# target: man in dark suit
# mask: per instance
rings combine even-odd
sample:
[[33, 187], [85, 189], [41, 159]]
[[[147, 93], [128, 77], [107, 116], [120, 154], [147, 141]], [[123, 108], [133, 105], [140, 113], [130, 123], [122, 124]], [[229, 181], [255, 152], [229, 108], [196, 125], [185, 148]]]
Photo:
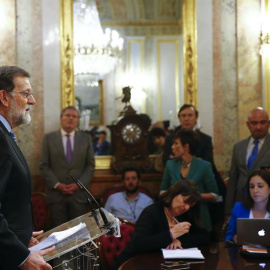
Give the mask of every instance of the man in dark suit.
[[[270, 162], [270, 137], [268, 131], [270, 123], [269, 119], [268, 114], [263, 108], [257, 107], [249, 112], [247, 126], [249, 130], [251, 135], [250, 137], [239, 142], [234, 145], [229, 176], [229, 183], [226, 202], [226, 214], [230, 215], [232, 209], [236, 201], [241, 201], [244, 193], [244, 187], [248, 178], [248, 176], [252, 171], [257, 170], [264, 166], [268, 166]], [[253, 154], [255, 149], [255, 155]]]
[[54, 247], [41, 251], [29, 251], [28, 246], [34, 243], [34, 238], [31, 236], [35, 236], [42, 232], [33, 232], [33, 220], [31, 200], [31, 178], [29, 168], [25, 159], [16, 142], [12, 129], [21, 124], [27, 124], [31, 122], [30, 109], [36, 102], [32, 94], [32, 90], [29, 79], [30, 75], [24, 70], [15, 66], [2, 66], [0, 69], [0, 164], [0, 270], [26, 269], [52, 269], [52, 267], [44, 261], [43, 256], [53, 251]]
[[224, 182], [216, 168], [214, 161], [212, 138], [208, 135], [202, 132], [198, 129], [195, 129], [199, 115], [198, 111], [193, 105], [189, 104], [184, 104], [180, 109], [178, 113], [178, 117], [181, 125], [177, 127], [171, 135], [167, 137], [165, 142], [163, 158], [163, 163], [165, 167], [166, 161], [170, 158], [172, 158], [172, 149], [173, 139], [176, 133], [181, 129], [190, 129], [195, 130], [198, 135], [199, 139], [199, 143], [196, 151], [195, 156], [203, 159], [210, 162], [212, 165], [213, 173], [214, 173], [219, 192], [219, 194], [223, 200], [214, 204], [212, 203], [209, 204], [209, 210], [211, 215], [214, 231], [215, 231], [213, 237], [215, 238], [219, 238], [220, 228], [224, 220], [225, 206], [226, 188]]
[[45, 177], [46, 183], [47, 202], [49, 203], [51, 222], [51, 226], [54, 227], [86, 213], [89, 209], [87, 204], [87, 200], [84, 195], [72, 179], [71, 175], [78, 179], [79, 179], [87, 188], [94, 173], [95, 165], [93, 149], [90, 135], [76, 130], [79, 122], [79, 112], [74, 106], [70, 106], [63, 109], [61, 113], [61, 130], [60, 130], [44, 135], [42, 157], [40, 166], [41, 174]]

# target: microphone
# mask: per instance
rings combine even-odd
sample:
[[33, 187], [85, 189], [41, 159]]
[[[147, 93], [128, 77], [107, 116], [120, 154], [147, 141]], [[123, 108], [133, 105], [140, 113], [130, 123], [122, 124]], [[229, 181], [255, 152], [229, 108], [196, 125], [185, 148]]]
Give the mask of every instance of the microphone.
[[104, 212], [94, 197], [89, 191], [82, 183], [79, 179], [76, 179], [72, 176], [74, 175], [70, 175], [73, 180], [77, 185], [80, 189], [86, 198], [92, 209], [92, 213], [91, 214], [95, 219], [98, 226], [100, 227], [100, 223], [99, 222], [97, 218], [97, 214], [91, 201], [92, 199], [96, 205], [97, 206], [102, 219], [104, 223], [104, 225], [100, 228], [104, 228], [109, 230], [109, 234], [114, 234], [114, 228], [110, 227], [113, 225], [113, 222], [109, 222]]

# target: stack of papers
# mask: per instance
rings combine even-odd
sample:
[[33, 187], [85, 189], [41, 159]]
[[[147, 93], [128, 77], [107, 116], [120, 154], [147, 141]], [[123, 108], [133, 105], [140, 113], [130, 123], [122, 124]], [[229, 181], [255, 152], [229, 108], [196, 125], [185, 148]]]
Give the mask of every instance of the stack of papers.
[[36, 245], [28, 249], [31, 251], [44, 249], [54, 245], [69, 237], [86, 228], [86, 224], [84, 223], [83, 223], [78, 224], [78, 225], [63, 231], [57, 232], [55, 232], [48, 236], [47, 238]]
[[164, 259], [205, 259], [201, 252], [198, 248], [191, 248], [187, 249], [176, 249], [172, 250], [166, 249], [162, 249], [162, 251]]
[[243, 251], [246, 251], [252, 253], [268, 253], [267, 249], [265, 247], [252, 245], [243, 245], [242, 248]]

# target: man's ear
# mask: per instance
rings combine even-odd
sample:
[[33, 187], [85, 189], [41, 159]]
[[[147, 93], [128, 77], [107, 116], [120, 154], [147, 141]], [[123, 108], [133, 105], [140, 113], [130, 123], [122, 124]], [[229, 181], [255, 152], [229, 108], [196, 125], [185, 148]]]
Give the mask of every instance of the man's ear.
[[2, 105], [7, 107], [9, 103], [8, 100], [7, 96], [7, 92], [4, 90], [0, 90], [0, 102]]

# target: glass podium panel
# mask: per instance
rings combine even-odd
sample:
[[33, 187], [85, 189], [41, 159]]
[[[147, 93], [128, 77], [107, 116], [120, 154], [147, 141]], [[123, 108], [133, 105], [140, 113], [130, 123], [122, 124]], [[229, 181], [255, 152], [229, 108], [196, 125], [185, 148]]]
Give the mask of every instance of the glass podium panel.
[[[119, 226], [119, 220], [106, 210], [101, 208], [105, 215], [109, 223], [105, 224], [99, 210], [95, 210], [72, 220], [52, 229], [37, 237], [40, 242], [44, 241], [42, 244], [49, 240], [46, 238], [52, 239], [50, 246], [55, 245], [55, 251], [45, 256], [44, 257], [45, 261], [52, 263], [49, 261], [53, 260], [54, 264], [58, 264], [57, 261], [59, 261], [59, 264], [52, 268], [58, 267], [57, 269], [93, 269], [94, 268], [82, 268], [78, 266], [72, 268], [68, 265], [70, 260], [73, 260], [82, 256], [91, 258], [90, 257], [94, 258], [95, 249], [97, 254], [98, 247], [94, 242], [94, 240], [105, 234], [113, 234], [110, 232], [114, 232], [114, 234], [118, 234]], [[67, 236], [61, 237], [67, 232], [71, 231], [67, 229], [73, 230], [76, 226], [80, 227], [80, 223], [82, 228], [81, 228], [70, 235], [70, 232]], [[53, 235], [61, 235], [60, 240], [52, 238]], [[68, 253], [68, 255], [64, 259], [63, 255]], [[72, 263], [78, 265], [77, 263]]]

